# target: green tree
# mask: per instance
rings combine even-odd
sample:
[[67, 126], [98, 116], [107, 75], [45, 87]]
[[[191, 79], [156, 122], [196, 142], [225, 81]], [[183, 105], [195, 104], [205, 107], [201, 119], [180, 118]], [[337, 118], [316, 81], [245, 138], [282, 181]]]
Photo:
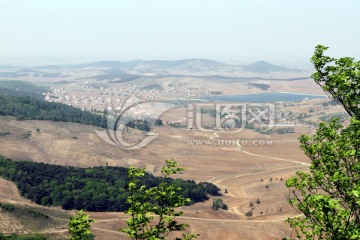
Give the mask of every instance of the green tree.
[[250, 210], [244, 214], [246, 215], [244, 216], [248, 217], [248, 218], [253, 216], [253, 212]]
[[224, 204], [222, 199], [221, 198], [217, 198], [213, 200], [212, 208], [215, 212], [216, 211], [220, 209], [228, 210], [226, 209], [228, 209], [226, 204]]
[[78, 210], [73, 217], [70, 217], [70, 220], [68, 224], [68, 230], [70, 235], [69, 239], [72, 240], [89, 240], [94, 239], [94, 235], [91, 232], [90, 228], [90, 224], [94, 222], [94, 220], [88, 218], [90, 217], [84, 213], [83, 210]]
[[160, 119], [156, 119], [154, 125], [157, 126], [163, 126], [163, 121]]
[[[144, 185], [139, 186], [140, 178], [144, 177], [145, 173], [144, 169], [134, 168], [130, 168], [128, 172], [130, 179], [129, 185], [128, 185], [130, 194], [127, 200], [130, 206], [126, 212], [131, 218], [127, 221], [128, 227], [120, 230], [128, 235], [131, 239], [149, 239], [153, 240], [162, 239], [166, 239], [170, 232], [179, 231], [184, 231], [188, 225], [179, 223], [175, 220], [176, 217], [183, 216], [183, 211], [176, 211], [175, 208], [183, 206], [191, 201], [182, 197], [181, 188], [176, 186], [168, 181], [170, 175], [180, 173], [185, 169], [177, 167], [178, 164], [172, 160], [167, 160], [165, 166], [161, 168], [162, 178], [163, 176], [162, 182], [157, 186], [148, 188]], [[199, 235], [191, 234], [183, 234], [181, 239], [192, 239], [197, 237]]]
[[360, 239], [360, 130], [360, 98], [359, 94], [360, 84], [360, 63], [351, 58], [343, 58], [337, 59], [322, 55], [328, 47], [318, 45], [311, 59], [315, 67], [316, 71], [312, 76], [317, 83], [338, 102], [342, 105], [352, 118], [348, 126], [344, 126], [335, 118], [329, 124], [321, 123], [313, 136], [300, 136], [301, 147], [305, 153], [312, 161], [309, 172], [298, 171], [295, 176], [286, 181], [286, 185], [292, 192], [294, 197], [289, 200], [290, 204], [302, 214], [298, 217], [287, 219], [291, 227], [296, 230], [295, 238], [304, 239]]

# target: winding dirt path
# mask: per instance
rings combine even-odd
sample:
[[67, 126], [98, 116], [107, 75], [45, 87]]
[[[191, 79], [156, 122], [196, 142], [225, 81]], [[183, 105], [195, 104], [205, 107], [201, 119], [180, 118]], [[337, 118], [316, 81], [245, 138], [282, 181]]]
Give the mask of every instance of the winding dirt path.
[[[221, 188], [226, 189], [231, 189], [227, 195], [231, 197], [243, 199], [247, 199], [249, 198], [244, 188], [240, 186], [236, 187], [227, 186], [220, 183], [228, 180], [238, 178], [244, 176], [249, 176], [268, 173], [280, 170], [291, 169], [295, 169], [297, 166], [292, 166], [288, 167], [282, 167], [274, 169], [263, 171], [247, 173], [237, 174], [239, 175], [234, 175], [214, 176], [206, 181], [216, 185]], [[296, 164], [300, 164], [302, 166], [310, 166], [310, 164], [299, 161], [294, 160], [268, 156], [252, 153], [243, 149], [239, 143], [237, 143], [236, 150], [248, 155], [280, 161], [292, 163]], [[240, 205], [235, 205], [237, 206], [233, 206], [228, 210], [231, 212], [238, 215], [243, 215], [243, 213], [239, 211]], [[252, 220], [255, 222], [272, 222], [283, 221], [288, 218], [281, 218], [283, 219], [267, 220]], [[251, 222], [251, 220], [229, 220], [227, 221], [247, 222]], [[215, 137], [219, 137], [216, 133]], [[211, 220], [209, 219], [203, 219], [206, 220]], [[222, 221], [224, 220], [219, 220]]]

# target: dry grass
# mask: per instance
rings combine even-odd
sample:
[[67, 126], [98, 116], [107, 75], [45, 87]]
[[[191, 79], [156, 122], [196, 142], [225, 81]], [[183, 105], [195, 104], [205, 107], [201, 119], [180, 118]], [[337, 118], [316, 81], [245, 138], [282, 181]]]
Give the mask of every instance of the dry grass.
[[[298, 134], [286, 135], [286, 139], [292, 139], [292, 141], [284, 141], [284, 136], [277, 135], [265, 136], [246, 130], [240, 134], [229, 134], [221, 133], [213, 134], [166, 127], [157, 127], [154, 132], [159, 133], [159, 137], [143, 149], [134, 151], [125, 150], [118, 146], [113, 146], [102, 141], [95, 135], [92, 127], [78, 124], [48, 122], [44, 121], [26, 121], [22, 122], [14, 121], [7, 122], [1, 121], [4, 127], [9, 128], [12, 134], [1, 138], [2, 147], [0, 154], [16, 159], [25, 159], [62, 165], [85, 167], [102, 165], [117, 166], [141, 166], [156, 174], [165, 159], [173, 158], [187, 169], [180, 177], [186, 179], [193, 179], [197, 181], [209, 181], [219, 186], [223, 194], [224, 201], [229, 207], [229, 211], [222, 210], [215, 212], [211, 209], [212, 200], [182, 208], [186, 216], [183, 220], [191, 225], [191, 230], [201, 234], [201, 239], [268, 239], [280, 238], [290, 232], [284, 221], [287, 218], [296, 214], [286, 203], [288, 192], [283, 182], [298, 169], [306, 169], [308, 160], [299, 149], [299, 144], [295, 140]], [[125, 224], [123, 213], [90, 213], [97, 222], [94, 226], [95, 235], [100, 239], [126, 239], [117, 230]], [[186, 139], [209, 139], [210, 137], [216, 139], [256, 139], [265, 137], [273, 141], [272, 146], [243, 146], [242, 152], [236, 145], [224, 146], [188, 145]], [[1, 180], [0, 189], [0, 200], [15, 203], [29, 204], [28, 200], [23, 200], [17, 193], [16, 187], [11, 183]], [[254, 202], [259, 197], [261, 204], [254, 204], [253, 217], [249, 218], [245, 217], [245, 213], [249, 210], [249, 203]], [[28, 139], [22, 139], [21, 134], [25, 131], [33, 131], [32, 136]], [[53, 229], [52, 234], [65, 234], [63, 229]], [[4, 225], [8, 232], [18, 230], [9, 228]], [[41, 128], [41, 133], [37, 134], [34, 129]], [[19, 228], [19, 231], [28, 232], [28, 230]], [[229, 192], [224, 194], [225, 189]]]

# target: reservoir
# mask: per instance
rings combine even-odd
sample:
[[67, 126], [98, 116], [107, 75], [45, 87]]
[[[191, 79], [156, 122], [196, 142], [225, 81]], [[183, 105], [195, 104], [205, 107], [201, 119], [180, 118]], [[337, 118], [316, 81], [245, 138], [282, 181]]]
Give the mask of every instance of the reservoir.
[[327, 96], [325, 95], [312, 94], [300, 93], [278, 92], [275, 92], [273, 93], [260, 93], [256, 94], [236, 95], [214, 96], [201, 97], [201, 99], [208, 101], [221, 102], [253, 102], [257, 103], [276, 102], [284, 101], [285, 102], [297, 102], [302, 101], [306, 98], [308, 99], [312, 99], [327, 98]]

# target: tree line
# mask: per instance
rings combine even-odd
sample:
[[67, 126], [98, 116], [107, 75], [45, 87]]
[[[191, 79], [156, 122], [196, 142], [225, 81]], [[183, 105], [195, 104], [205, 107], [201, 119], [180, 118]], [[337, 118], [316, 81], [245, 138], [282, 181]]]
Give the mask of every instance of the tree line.
[[[84, 209], [88, 211], [124, 211], [128, 209], [129, 205], [126, 200], [130, 194], [127, 187], [130, 180], [128, 176], [128, 169], [121, 167], [104, 167], [82, 168], [60, 166], [26, 161], [14, 161], [0, 156], [0, 176], [11, 181], [15, 182], [22, 196], [39, 204], [47, 206], [60, 206], [64, 209]], [[182, 189], [183, 198], [189, 198], [191, 204], [202, 201], [208, 200], [208, 195], [219, 195], [219, 188], [212, 184], [204, 182], [198, 184], [191, 180], [172, 179], [170, 177], [167, 181]], [[150, 187], [158, 186], [161, 182], [162, 178], [146, 173], [141, 180], [141, 184]]]
[[5, 95], [0, 95], [0, 115], [13, 116], [18, 120], [46, 120], [66, 122], [74, 122], [83, 124], [92, 125], [105, 128], [107, 127], [107, 119], [103, 116], [93, 114], [87, 111], [82, 111], [81, 109], [59, 103], [49, 102], [42, 100], [26, 96], [13, 96], [3, 94]]
[[6, 235], [0, 233], [0, 240], [47, 240], [48, 238], [42, 235], [37, 234], [27, 235], [20, 235], [16, 234]]
[[[91, 112], [60, 103], [50, 102], [40, 99], [28, 96], [19, 96], [6, 94], [2, 94], [0, 90], [0, 116], [12, 116], [19, 120], [47, 120], [59, 122], [73, 122], [83, 124], [96, 126], [104, 128], [108, 128], [108, 120], [105, 116], [106, 112], [103, 114], [95, 114]], [[119, 116], [117, 120], [117, 124], [123, 124], [129, 127], [143, 131], [150, 131], [152, 125], [161, 126], [162, 122], [161, 120], [147, 117], [143, 119], [137, 119], [127, 116]]]

